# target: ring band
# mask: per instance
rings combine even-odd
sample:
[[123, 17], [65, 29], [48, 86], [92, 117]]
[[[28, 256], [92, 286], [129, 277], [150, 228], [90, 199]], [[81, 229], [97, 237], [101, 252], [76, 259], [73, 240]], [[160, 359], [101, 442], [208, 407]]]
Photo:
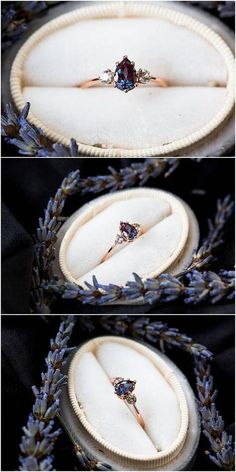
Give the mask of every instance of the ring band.
[[134, 388], [135, 390], [136, 381], [128, 379], [125, 379], [121, 377], [113, 377], [115, 378], [111, 378], [111, 382], [114, 387], [114, 393], [121, 399], [125, 401], [129, 404], [133, 406], [135, 415], [138, 422], [143, 429], [145, 429], [145, 424], [143, 418], [136, 405], [135, 404], [137, 400], [136, 396], [133, 394]]
[[119, 232], [116, 237], [115, 242], [109, 249], [102, 259], [101, 262], [103, 262], [108, 259], [111, 255], [112, 250], [114, 249], [117, 244], [121, 244], [125, 242], [129, 243], [134, 241], [136, 239], [143, 234], [144, 231], [142, 229], [140, 224], [134, 223], [130, 224], [129, 222], [120, 222], [119, 228]]
[[116, 63], [116, 68], [114, 72], [109, 69], [105, 70], [99, 77], [88, 80], [77, 86], [83, 89], [91, 87], [94, 85], [99, 84], [112, 85], [122, 91], [126, 93], [139, 85], [145, 85], [149, 82], [151, 82], [155, 85], [162, 87], [168, 87], [167, 81], [161, 78], [152, 76], [150, 72], [145, 69], [139, 69], [137, 72], [135, 68], [135, 63], [129, 60], [128, 56], [124, 56], [122, 61]]

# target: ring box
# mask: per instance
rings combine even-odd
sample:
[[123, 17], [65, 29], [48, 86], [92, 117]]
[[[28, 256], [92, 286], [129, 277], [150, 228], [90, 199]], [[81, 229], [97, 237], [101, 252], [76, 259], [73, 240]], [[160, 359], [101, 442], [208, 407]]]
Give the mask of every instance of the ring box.
[[[144, 343], [138, 342], [127, 338], [111, 336], [103, 336], [91, 340], [80, 346], [72, 358], [68, 360], [66, 368], [68, 375], [68, 388], [64, 389], [61, 398], [61, 408], [60, 412], [63, 422], [76, 443], [83, 447], [94, 459], [110, 464], [114, 470], [190, 470], [198, 446], [200, 431], [200, 424], [194, 394], [185, 376], [175, 364], [165, 355]], [[144, 419], [145, 429], [140, 426], [130, 407], [116, 396], [110, 378], [119, 375], [136, 381], [135, 394], [137, 398], [137, 406]]]
[[[165, 191], [145, 187], [120, 191], [93, 199], [74, 213], [62, 226], [57, 234], [56, 255], [53, 271], [60, 279], [69, 281], [85, 287], [85, 282], [92, 283], [92, 278], [94, 274], [99, 283], [106, 284], [126, 285], [126, 282], [133, 279], [134, 272], [144, 279], [156, 277], [165, 272], [175, 275], [186, 269], [191, 261], [193, 251], [197, 248], [199, 240], [199, 229], [197, 220], [193, 212], [187, 204], [177, 196]], [[142, 235], [132, 242], [117, 245], [110, 258], [102, 262], [103, 257], [114, 243], [119, 229], [120, 220], [140, 224], [143, 231]]]
[[[60, 16], [42, 26], [21, 47], [13, 63], [10, 82], [12, 96], [18, 108], [22, 109], [26, 101], [30, 101], [32, 112], [28, 119], [41, 128], [49, 138], [68, 146], [71, 136], [77, 140], [80, 154], [101, 157], [139, 157], [163, 155], [218, 155], [219, 149], [232, 142], [234, 138], [234, 123], [231, 117], [234, 104], [234, 64], [227, 31], [215, 21], [213, 30], [207, 14], [199, 19], [196, 11], [168, 2], [168, 6], [160, 2], [109, 2], [100, 4], [75, 9]], [[99, 76], [106, 68], [115, 69], [115, 61], [120, 61], [125, 53], [139, 67], [149, 69], [152, 75], [166, 78], [170, 87], [163, 89], [151, 86], [140, 87], [126, 94], [107, 86], [81, 89], [77, 86], [80, 82]]]

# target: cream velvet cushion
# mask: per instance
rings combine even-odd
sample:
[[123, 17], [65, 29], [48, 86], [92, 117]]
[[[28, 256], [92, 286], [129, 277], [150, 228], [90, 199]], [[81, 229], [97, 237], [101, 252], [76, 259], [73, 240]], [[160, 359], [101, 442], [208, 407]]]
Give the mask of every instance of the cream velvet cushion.
[[[32, 112], [42, 123], [55, 132], [67, 138], [74, 137], [80, 142], [92, 145], [102, 144], [109, 147], [117, 147], [131, 149], [162, 145], [185, 137], [207, 124], [218, 113], [226, 98], [226, 89], [227, 77], [225, 65], [219, 53], [205, 40], [196, 33], [184, 27], [175, 25], [162, 18], [128, 18], [86, 19], [64, 27], [46, 36], [37, 43], [26, 57], [23, 72], [23, 97], [32, 104]], [[166, 78], [169, 82], [170, 87], [166, 89], [151, 86], [139, 87], [127, 94], [111, 87], [99, 87], [91, 89], [80, 89], [75, 86], [85, 80], [96, 77], [106, 68], [114, 69], [116, 61], [121, 60], [124, 54], [136, 62], [137, 68], [142, 67], [148, 69], [154, 75]], [[215, 83], [221, 87], [209, 86]]]
[[[183, 372], [165, 355], [158, 350], [147, 345], [122, 336], [109, 336], [94, 337], [80, 345], [76, 351], [67, 361], [66, 372], [68, 376], [68, 388], [62, 390], [61, 401], [61, 414], [63, 422], [76, 442], [92, 457], [98, 461], [110, 464], [113, 470], [133, 471], [138, 470], [191, 470], [193, 458], [198, 444], [200, 432], [200, 423], [194, 394]], [[137, 381], [134, 393], [137, 398], [137, 405], [145, 421], [145, 431], [141, 428], [134, 415], [133, 408], [128, 405], [117, 397], [109, 379], [117, 376], [133, 379]]]
[[[70, 389], [74, 391], [78, 403], [83, 415], [94, 430], [105, 441], [125, 454], [132, 454], [139, 457], [144, 456], [157, 457], [159, 447], [163, 452], [173, 444], [180, 431], [182, 419], [182, 412], [176, 392], [172, 388], [168, 381], [170, 370], [166, 370], [166, 377], [148, 357], [134, 348], [118, 341], [108, 342], [104, 340], [91, 352], [82, 353], [73, 367], [73, 376], [69, 376]], [[137, 399], [137, 405], [144, 419], [145, 425], [145, 431], [139, 424], [134, 416], [132, 408], [118, 398], [114, 393], [110, 378], [117, 376], [134, 379], [137, 381], [135, 392]]]

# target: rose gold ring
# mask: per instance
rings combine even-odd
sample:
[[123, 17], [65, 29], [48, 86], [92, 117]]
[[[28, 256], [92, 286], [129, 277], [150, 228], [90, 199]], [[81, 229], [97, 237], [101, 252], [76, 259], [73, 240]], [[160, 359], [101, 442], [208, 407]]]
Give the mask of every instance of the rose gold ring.
[[136, 71], [134, 62], [129, 60], [127, 56], [123, 56], [123, 60], [121, 62], [117, 62], [115, 71], [108, 69], [102, 72], [102, 73], [99, 77], [88, 80], [78, 85], [78, 87], [85, 89], [99, 84], [112, 85], [116, 88], [127, 93], [129, 91], [140, 85], [145, 85], [150, 82], [155, 85], [162, 87], [167, 87], [168, 85], [167, 81], [161, 78], [152, 76], [150, 72], [145, 69], [140, 69]]
[[121, 377], [113, 377], [115, 378], [111, 378], [111, 382], [114, 387], [114, 393], [121, 399], [125, 401], [134, 408], [134, 412], [137, 420], [140, 425], [144, 430], [145, 428], [145, 424], [142, 416], [135, 404], [137, 400], [137, 399], [133, 392], [135, 388], [136, 384], [136, 381], [128, 379], [125, 379]]
[[116, 246], [117, 244], [121, 244], [125, 242], [128, 243], [132, 242], [136, 239], [143, 234], [144, 231], [142, 229], [140, 224], [134, 223], [130, 224], [129, 222], [120, 222], [119, 228], [119, 232], [116, 237], [115, 242], [109, 249], [102, 259], [101, 262], [103, 262], [108, 259], [111, 255], [111, 253]]

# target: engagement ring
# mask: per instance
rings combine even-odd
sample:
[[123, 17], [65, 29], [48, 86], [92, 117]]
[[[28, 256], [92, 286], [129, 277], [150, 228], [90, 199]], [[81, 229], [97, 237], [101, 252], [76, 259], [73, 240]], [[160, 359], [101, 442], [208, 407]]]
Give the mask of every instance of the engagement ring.
[[136, 381], [128, 379], [125, 379], [121, 377], [116, 377], [111, 379], [111, 382], [114, 387], [114, 393], [121, 399], [125, 401], [129, 404], [133, 406], [136, 418], [138, 422], [143, 429], [145, 429], [145, 426], [143, 418], [135, 404], [137, 400], [135, 395], [133, 393], [134, 390], [136, 385]]
[[150, 82], [158, 86], [163, 87], [167, 87], [167, 83], [164, 79], [157, 77], [152, 76], [150, 72], [145, 69], [140, 68], [137, 72], [135, 68], [135, 63], [129, 60], [127, 56], [124, 56], [122, 61], [116, 63], [116, 67], [115, 71], [108, 69], [102, 72], [102, 73], [99, 77], [88, 80], [77, 86], [83, 88], [88, 88], [94, 85], [99, 84], [112, 85], [122, 91], [127, 92], [133, 89], [139, 85], [145, 85]]
[[131, 224], [128, 222], [120, 222], [119, 229], [120, 232], [117, 235], [114, 243], [109, 249], [105, 255], [102, 259], [101, 262], [103, 262], [108, 259], [111, 255], [112, 250], [114, 249], [117, 244], [121, 244], [125, 242], [129, 243], [134, 241], [136, 239], [143, 234], [143, 231], [140, 225], [136, 223]]

